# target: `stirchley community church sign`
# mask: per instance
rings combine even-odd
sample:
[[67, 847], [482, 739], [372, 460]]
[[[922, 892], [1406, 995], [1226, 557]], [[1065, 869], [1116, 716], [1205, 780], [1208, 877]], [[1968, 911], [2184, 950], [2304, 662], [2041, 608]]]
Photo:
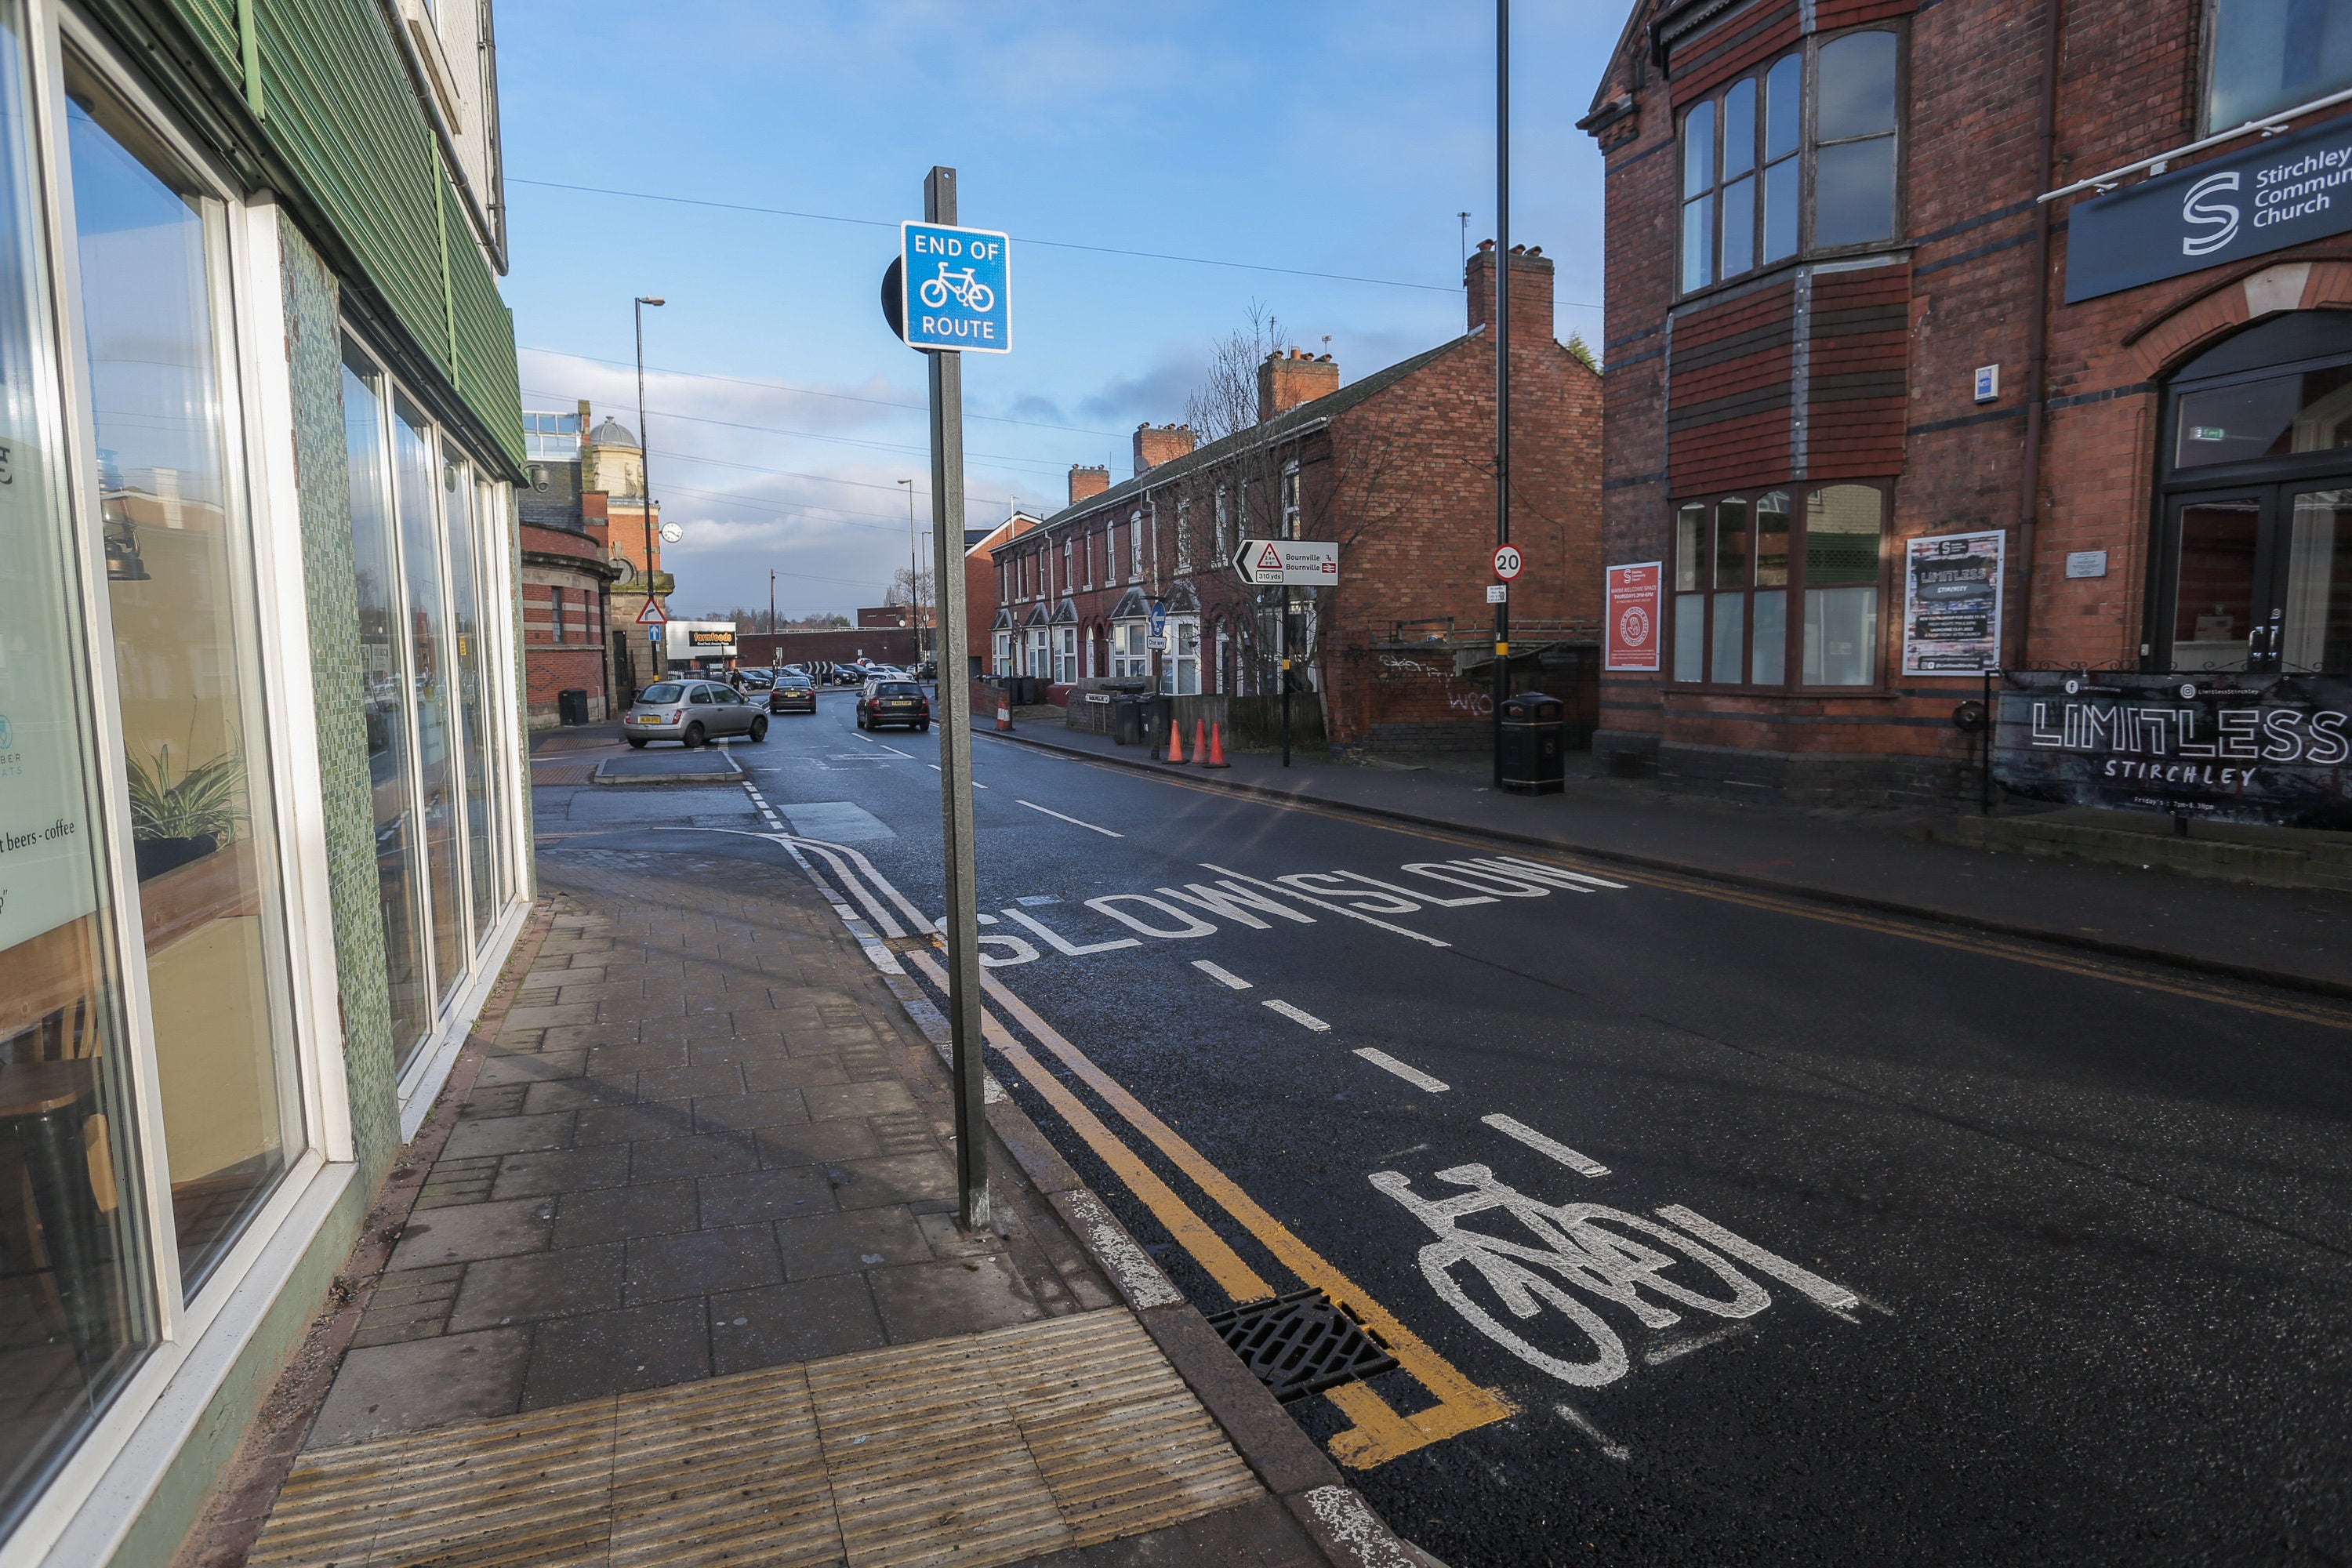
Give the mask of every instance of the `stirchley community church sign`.
[[2352, 680], [2334, 676], [2165, 675], [2031, 671], [2002, 673], [1992, 754], [1993, 776], [2012, 794], [2068, 804], [2152, 811], [2225, 821], [2352, 830]]
[[2352, 230], [2352, 119], [2336, 119], [2305, 131], [2251, 144], [2238, 152], [2074, 205], [2069, 211], [2065, 300], [2071, 303]]

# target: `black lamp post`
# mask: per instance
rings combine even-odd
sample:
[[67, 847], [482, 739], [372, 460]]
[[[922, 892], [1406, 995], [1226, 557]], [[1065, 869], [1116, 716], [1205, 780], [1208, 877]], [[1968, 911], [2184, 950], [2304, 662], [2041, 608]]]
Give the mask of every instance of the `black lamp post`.
[[[634, 300], [635, 329], [637, 407], [639, 422], [641, 483], [641, 511], [645, 531], [646, 600], [651, 603], [656, 586], [655, 560], [655, 532], [649, 476], [649, 434], [646, 427], [644, 384], [643, 309], [647, 306], [661, 307], [667, 303], [664, 298], [641, 296]], [[655, 637], [652, 668], [656, 679], [663, 674], [664, 650], [662, 640]]]

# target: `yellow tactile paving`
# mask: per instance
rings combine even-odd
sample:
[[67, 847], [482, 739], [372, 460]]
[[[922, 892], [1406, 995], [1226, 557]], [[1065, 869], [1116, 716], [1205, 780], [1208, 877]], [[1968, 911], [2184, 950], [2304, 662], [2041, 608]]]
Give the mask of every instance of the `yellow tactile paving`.
[[691, 1568], [751, 1562], [779, 1568], [845, 1562], [853, 1568], [982, 1567], [1139, 1533], [1223, 1510], [1262, 1494], [1258, 1484], [1129, 1311], [1115, 1308], [969, 1336], [772, 1369], [310, 1453], [291, 1474], [250, 1561], [255, 1568]]

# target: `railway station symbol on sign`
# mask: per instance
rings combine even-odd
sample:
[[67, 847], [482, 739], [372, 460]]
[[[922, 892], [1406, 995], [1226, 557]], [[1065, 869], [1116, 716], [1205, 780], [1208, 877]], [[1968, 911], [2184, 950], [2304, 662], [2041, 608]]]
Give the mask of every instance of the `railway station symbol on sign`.
[[912, 348], [983, 353], [1010, 353], [1009, 242], [1005, 234], [910, 220], [902, 223], [902, 249], [897, 272], [900, 293], [898, 322], [904, 341]]
[[1339, 544], [1330, 541], [1243, 539], [1231, 562], [1245, 582], [1256, 586], [1328, 586], [1337, 585]]

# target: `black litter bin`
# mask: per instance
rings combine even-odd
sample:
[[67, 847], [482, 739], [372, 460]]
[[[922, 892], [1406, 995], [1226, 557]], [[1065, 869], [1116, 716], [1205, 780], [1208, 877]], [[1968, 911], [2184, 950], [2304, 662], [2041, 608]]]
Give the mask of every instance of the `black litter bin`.
[[1502, 706], [1497, 744], [1500, 749], [1498, 774], [1502, 787], [1512, 792], [1537, 795], [1561, 792], [1564, 786], [1564, 741], [1566, 703], [1537, 691], [1510, 696]]
[[583, 726], [588, 723], [588, 692], [583, 689], [571, 689], [559, 691], [559, 710], [560, 723], [563, 726]]
[[1125, 745], [1140, 744], [1144, 738], [1144, 699], [1130, 695], [1120, 695], [1113, 697], [1111, 704], [1111, 733], [1115, 743]]

